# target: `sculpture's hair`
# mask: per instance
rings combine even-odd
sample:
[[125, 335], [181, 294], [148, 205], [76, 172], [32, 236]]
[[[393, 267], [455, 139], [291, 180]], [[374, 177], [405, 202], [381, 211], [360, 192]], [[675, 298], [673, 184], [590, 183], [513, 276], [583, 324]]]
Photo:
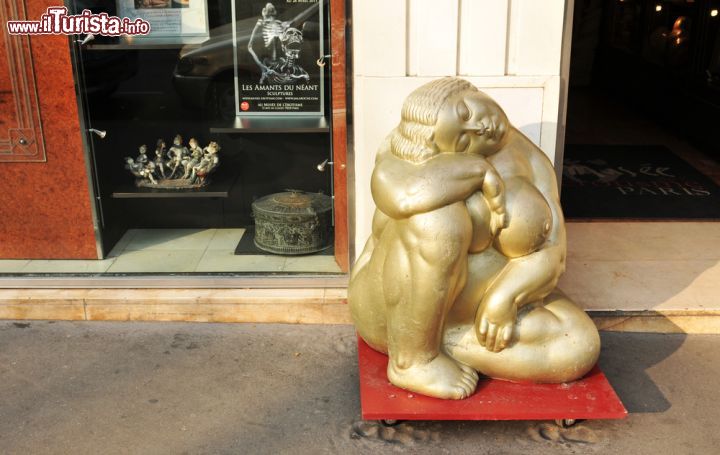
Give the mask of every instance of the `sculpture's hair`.
[[413, 91], [406, 99], [402, 107], [400, 124], [392, 131], [390, 139], [392, 153], [399, 158], [412, 162], [423, 162], [439, 152], [433, 142], [434, 127], [440, 110], [451, 95], [464, 91], [480, 91], [470, 83], [462, 79], [451, 77], [446, 77], [426, 84]]

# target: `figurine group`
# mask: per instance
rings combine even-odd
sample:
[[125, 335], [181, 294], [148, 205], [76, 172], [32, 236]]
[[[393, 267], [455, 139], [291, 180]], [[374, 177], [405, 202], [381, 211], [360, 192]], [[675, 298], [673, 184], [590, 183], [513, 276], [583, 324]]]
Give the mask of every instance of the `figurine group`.
[[195, 138], [190, 139], [187, 148], [183, 143], [182, 136], [176, 135], [173, 141], [173, 145], [166, 151], [166, 142], [162, 139], [158, 139], [154, 159], [150, 159], [147, 154], [147, 146], [143, 144], [139, 148], [139, 155], [134, 159], [130, 157], [125, 157], [126, 167], [136, 178], [136, 185], [140, 187], [175, 188], [196, 188], [204, 186], [208, 183], [207, 176], [217, 168], [219, 164], [218, 152], [221, 148], [216, 142], [212, 141], [202, 149]]

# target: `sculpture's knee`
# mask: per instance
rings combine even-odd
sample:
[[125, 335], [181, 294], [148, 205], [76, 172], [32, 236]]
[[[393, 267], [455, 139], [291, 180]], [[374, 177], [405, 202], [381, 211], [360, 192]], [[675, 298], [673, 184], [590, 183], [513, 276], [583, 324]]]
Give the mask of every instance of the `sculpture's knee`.
[[600, 352], [601, 343], [599, 333], [593, 321], [580, 309], [576, 307], [576, 314], [562, 322], [562, 331], [556, 334], [554, 346], [549, 355], [548, 369], [546, 371], [548, 382], [566, 382], [578, 379], [590, 371], [597, 362]]

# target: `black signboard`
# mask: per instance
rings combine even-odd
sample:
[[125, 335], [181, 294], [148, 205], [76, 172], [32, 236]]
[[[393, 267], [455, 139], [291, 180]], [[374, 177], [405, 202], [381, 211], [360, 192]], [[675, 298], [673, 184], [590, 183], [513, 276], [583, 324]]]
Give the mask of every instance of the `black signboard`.
[[233, 5], [233, 14], [236, 20], [233, 25], [235, 54], [237, 115], [323, 115], [323, 67], [316, 62], [324, 54], [323, 43], [323, 15], [322, 0], [234, 0]]

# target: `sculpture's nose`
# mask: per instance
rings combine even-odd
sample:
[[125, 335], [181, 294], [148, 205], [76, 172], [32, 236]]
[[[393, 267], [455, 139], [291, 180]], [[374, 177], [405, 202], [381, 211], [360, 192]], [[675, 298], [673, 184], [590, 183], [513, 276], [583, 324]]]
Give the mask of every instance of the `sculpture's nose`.
[[485, 125], [486, 124], [481, 122], [477, 124], [477, 125], [469, 127], [468, 129], [478, 136], [484, 135], [490, 129]]

